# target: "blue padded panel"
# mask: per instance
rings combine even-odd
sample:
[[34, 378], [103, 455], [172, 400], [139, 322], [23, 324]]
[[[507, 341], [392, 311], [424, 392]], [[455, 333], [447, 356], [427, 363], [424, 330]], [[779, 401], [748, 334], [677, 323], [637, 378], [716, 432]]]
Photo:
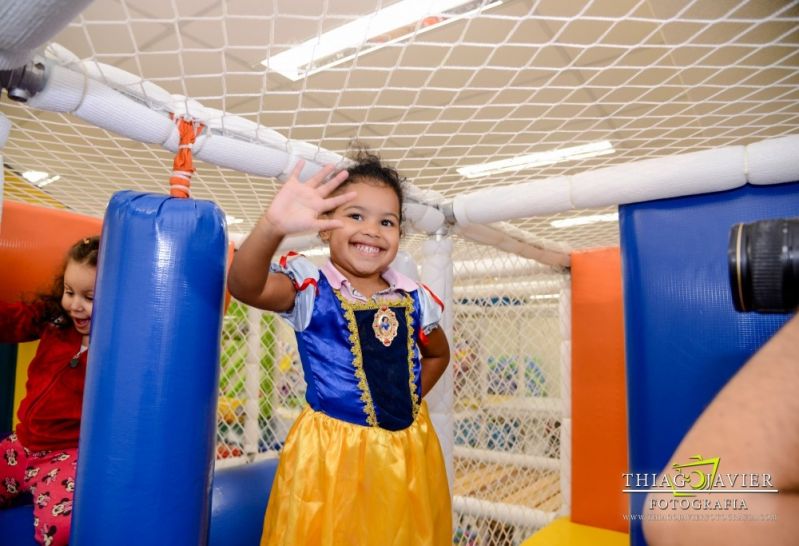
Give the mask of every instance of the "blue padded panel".
[[208, 538], [211, 482], [214, 456], [221, 328], [227, 246], [223, 212], [212, 202], [125, 191], [112, 196], [103, 225], [85, 392], [71, 542], [83, 546], [108, 546], [110, 536], [115, 546], [136, 546], [161, 544], [206, 545]]
[[32, 505], [29, 504], [5, 509], [0, 509], [0, 545], [5, 546], [38, 546], [38, 544], [34, 539], [33, 516]]
[[255, 463], [218, 470], [213, 477], [212, 510], [209, 546], [258, 546], [261, 537], [265, 512], [278, 462], [276, 458]]
[[[734, 310], [728, 281], [727, 250], [730, 229], [734, 223], [799, 215], [799, 182], [765, 187], [748, 186], [724, 192], [620, 206], [621, 249], [623, 265], [630, 460], [631, 472], [645, 473], [660, 472], [689, 428], [722, 387], [748, 359], [788, 318], [782, 315], [739, 314]], [[639, 521], [631, 523], [632, 545], [645, 544]], [[640, 514], [644, 495], [631, 495], [631, 511]]]

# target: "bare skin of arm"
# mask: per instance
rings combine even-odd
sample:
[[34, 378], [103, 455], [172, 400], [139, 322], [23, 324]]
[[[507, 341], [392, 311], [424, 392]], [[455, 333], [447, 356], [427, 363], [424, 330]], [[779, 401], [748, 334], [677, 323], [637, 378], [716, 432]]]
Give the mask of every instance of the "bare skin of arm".
[[427, 343], [419, 346], [422, 355], [421, 368], [421, 375], [422, 397], [426, 396], [443, 374], [449, 362], [450, 356], [449, 344], [443, 329], [439, 327], [431, 331], [427, 337]]
[[[717, 494], [701, 496], [714, 502], [729, 499], [744, 499], [749, 510], [690, 510], [674, 509], [648, 511], [650, 500], [663, 495], [650, 495], [644, 503], [644, 513], [669, 514], [701, 518], [710, 516], [756, 518], [745, 520], [708, 520], [686, 521], [644, 520], [644, 532], [650, 546], [711, 544], [742, 545], [764, 544], [775, 545], [796, 544], [799, 534], [799, 402], [799, 359], [796, 354], [799, 343], [799, 315], [792, 318], [777, 334], [752, 357], [719, 393], [683, 439], [670, 461], [687, 462], [692, 455], [720, 456], [719, 473], [759, 474], [762, 487], [762, 474], [769, 474], [772, 487], [780, 493]], [[777, 520], [762, 520], [760, 515], [775, 515]], [[662, 472], [670, 473], [670, 465]]]
[[333, 165], [327, 166], [303, 183], [298, 180], [303, 166], [303, 162], [299, 161], [291, 176], [282, 187], [264, 214], [234, 256], [228, 278], [228, 287], [232, 295], [241, 302], [265, 310], [281, 312], [292, 309], [296, 292], [290, 279], [285, 275], [269, 275], [269, 265], [284, 237], [296, 233], [334, 229], [341, 226], [340, 221], [318, 218], [321, 214], [351, 200], [356, 195], [352, 192], [329, 197], [332, 192], [347, 178], [347, 171], [342, 171], [326, 181], [334, 169]]

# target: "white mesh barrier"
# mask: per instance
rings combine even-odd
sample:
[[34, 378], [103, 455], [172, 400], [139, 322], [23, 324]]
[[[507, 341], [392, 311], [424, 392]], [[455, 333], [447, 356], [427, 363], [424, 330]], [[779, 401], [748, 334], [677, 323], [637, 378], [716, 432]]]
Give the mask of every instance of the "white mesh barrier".
[[257, 458], [275, 457], [304, 400], [305, 387], [292, 329], [275, 315], [247, 307], [233, 300], [226, 314], [223, 326], [219, 408], [218, 414], [217, 451], [218, 466], [243, 463]]
[[[293, 82], [260, 64], [264, 59], [395, 3], [382, 0], [351, 3], [241, 2], [196, 3], [189, 0], [94, 2], [52, 39], [74, 54], [58, 55], [69, 68], [83, 67], [91, 76], [156, 108], [170, 96], [198, 102], [213, 115], [221, 134], [235, 133], [241, 140], [299, 147], [298, 141], [342, 155], [355, 137], [390, 159], [419, 188], [447, 199], [486, 188], [549, 180], [633, 162], [752, 143], [799, 132], [797, 77], [799, 6], [790, 0], [758, 1], [677, 0], [669, 2], [590, 0], [507, 0], [483, 4], [481, 10], [443, 24], [410, 27], [408, 36], [386, 36], [381, 48], [359, 47], [365, 53]], [[53, 201], [78, 212], [100, 216], [113, 190], [164, 188], [173, 156], [156, 145], [135, 144], [67, 114], [48, 114], [3, 99], [0, 109], [16, 127], [3, 155], [8, 172], [42, 171], [62, 177], [39, 192], [18, 192], [33, 203], [52, 206]], [[509, 193], [506, 204], [527, 212], [514, 225], [546, 242], [578, 249], [616, 245], [619, 239], [615, 220], [562, 228], [552, 223], [607, 212], [595, 204], [572, 202], [578, 208], [555, 213], [572, 199], [554, 182], [552, 192], [529, 211]], [[198, 162], [192, 195], [215, 199], [238, 222], [237, 230], [248, 232], [274, 194], [276, 183]], [[455, 171], [459, 167], [600, 141], [611, 141], [616, 153], [566, 161], [466, 180]], [[796, 175], [795, 170], [762, 164], [751, 171], [751, 182]], [[81, 91], [60, 108], [72, 112], [84, 95]], [[659, 181], [667, 195], [675, 180]], [[247, 120], [256, 128], [241, 127], [232, 118]], [[262, 172], [273, 173], [281, 165], [271, 165]], [[692, 177], [678, 181], [690, 188]], [[31, 3], [14, 0], [27, 10]], [[272, 139], [260, 134], [273, 129]], [[24, 31], [11, 28], [9, 37]]]
[[560, 480], [562, 501], [559, 515], [569, 515], [571, 511], [571, 426], [572, 418], [571, 373], [571, 296], [570, 280], [568, 277], [564, 277], [561, 284], [559, 305], [560, 331], [561, 344], [560, 349], [560, 394], [562, 418], [561, 422], [559, 448], [560, 446]]
[[570, 380], [561, 376], [569, 371], [563, 361], [564, 330], [560, 323], [569, 321], [567, 304], [563, 305], [562, 286], [569, 276], [537, 266], [521, 267], [517, 258], [476, 248], [470, 260], [459, 257], [454, 291], [455, 307], [453, 346], [455, 445], [455, 509], [457, 517], [456, 544], [515, 545], [563, 512], [566, 499], [562, 488], [570, 484], [563, 470], [570, 465], [561, 448], [563, 421], [568, 418], [565, 387]]
[[[452, 340], [453, 334], [454, 308], [453, 295], [453, 270], [452, 257], [453, 243], [451, 239], [440, 234], [423, 243], [421, 249], [421, 282], [430, 288], [444, 304], [441, 325], [448, 339]], [[451, 490], [455, 479], [453, 462], [454, 458], [453, 401], [453, 369], [448, 367], [433, 389], [428, 393], [426, 400], [429, 406], [431, 420], [438, 434], [444, 457]]]

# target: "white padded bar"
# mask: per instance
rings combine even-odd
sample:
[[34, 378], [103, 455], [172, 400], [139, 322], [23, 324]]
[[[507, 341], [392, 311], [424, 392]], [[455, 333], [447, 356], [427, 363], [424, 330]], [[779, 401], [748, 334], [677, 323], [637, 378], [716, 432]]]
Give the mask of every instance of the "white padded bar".
[[747, 145], [747, 153], [748, 181], [753, 184], [761, 185], [782, 183], [799, 180], [799, 135], [790, 135], [783, 137], [766, 140]]
[[[567, 177], [557, 177], [552, 179], [538, 180], [510, 186], [485, 188], [462, 197], [456, 197], [453, 202], [453, 211], [460, 224], [484, 224], [511, 218], [518, 218], [548, 214], [573, 208], [571, 200], [569, 180]], [[530, 194], [535, 195], [535, 199], [527, 199]]]
[[741, 186], [747, 181], [744, 172], [744, 146], [734, 146], [636, 162], [624, 165], [614, 166], [578, 174], [572, 178], [572, 200], [575, 208], [596, 208], [629, 203], [726, 190]]
[[453, 201], [453, 213], [459, 225], [494, 222], [549, 214], [576, 209], [589, 209], [636, 202], [721, 191], [739, 187], [749, 182], [755, 184], [769, 184], [791, 182], [799, 179], [799, 135], [791, 135], [757, 142], [746, 146], [732, 146], [640, 161], [588, 171], [569, 177], [558, 177], [502, 187], [494, 187], [455, 197]]

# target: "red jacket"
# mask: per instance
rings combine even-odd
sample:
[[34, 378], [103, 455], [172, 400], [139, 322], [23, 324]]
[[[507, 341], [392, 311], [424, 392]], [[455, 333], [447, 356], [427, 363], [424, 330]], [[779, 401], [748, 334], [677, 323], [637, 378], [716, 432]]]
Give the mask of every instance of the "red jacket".
[[10, 303], [0, 303], [0, 342], [13, 343], [40, 340], [35, 356], [29, 364], [25, 398], [21, 402], [18, 413], [19, 421], [16, 432], [21, 443], [32, 451], [77, 447], [80, 424], [86, 365], [86, 352], [80, 355], [76, 368], [69, 364], [81, 348], [82, 335], [72, 326], [61, 329], [50, 323], [37, 327], [34, 320], [42, 310], [38, 304]]

